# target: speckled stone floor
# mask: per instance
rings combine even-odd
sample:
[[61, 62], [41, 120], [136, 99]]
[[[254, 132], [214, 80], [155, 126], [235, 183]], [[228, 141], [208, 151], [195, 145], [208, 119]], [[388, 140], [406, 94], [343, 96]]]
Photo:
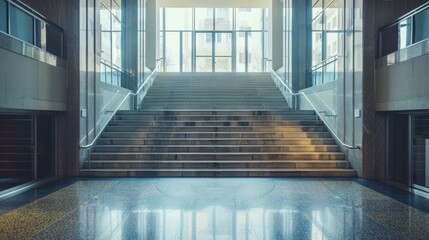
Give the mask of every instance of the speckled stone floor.
[[[54, 187], [55, 191], [17, 208], [0, 212], [0, 239], [172, 239], [342, 239], [429, 239], [429, 214], [414, 207], [371, 189], [356, 181], [345, 180], [253, 179], [181, 179], [169, 178], [167, 179], [97, 179], [72, 181], [61, 187]], [[0, 208], [7, 206], [7, 202], [0, 202]]]

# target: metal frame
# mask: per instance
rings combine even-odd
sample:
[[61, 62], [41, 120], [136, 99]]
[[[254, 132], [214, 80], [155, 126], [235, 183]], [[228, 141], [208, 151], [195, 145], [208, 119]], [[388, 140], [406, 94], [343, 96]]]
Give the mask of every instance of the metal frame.
[[[399, 33], [399, 23], [408, 18], [410, 19], [411, 30], [410, 33], [411, 34], [410, 39], [411, 43], [405, 47], [409, 47], [419, 43], [428, 39], [425, 39], [417, 42], [416, 43], [414, 34], [415, 28], [414, 24], [416, 15], [428, 9], [429, 9], [429, 2], [428, 2], [402, 16], [396, 20], [378, 29], [378, 57], [382, 57], [387, 55], [391, 53], [385, 54], [383, 54], [382, 37], [382, 33], [387, 30], [393, 27], [397, 26], [397, 30]], [[398, 43], [396, 51], [398, 51], [405, 48], [400, 48], [400, 35], [398, 32]]]
[[[241, 31], [236, 29], [237, 8], [232, 8], [232, 30], [216, 30], [216, 8], [212, 8], [213, 19], [212, 24], [212, 30], [196, 30], [195, 12], [195, 8], [192, 8], [192, 29], [182, 30], [166, 30], [166, 8], [162, 8], [162, 22], [163, 22], [161, 31], [163, 35], [162, 45], [163, 51], [163, 59], [166, 59], [166, 45], [167, 33], [171, 33], [175, 32], [180, 34], [180, 42], [179, 72], [183, 72], [183, 33], [188, 32], [192, 33], [191, 65], [191, 72], [197, 72], [196, 65], [196, 61], [198, 57], [210, 57], [212, 60], [212, 72], [216, 72], [216, 57], [227, 57], [231, 58], [231, 72], [237, 72], [237, 33], [244, 32], [246, 45], [245, 48], [245, 55], [246, 59], [245, 64], [245, 72], [248, 72], [249, 67], [248, 56], [249, 51], [248, 46], [248, 34], [252, 32], [261, 33], [261, 41], [262, 53], [261, 60], [262, 66], [261, 70], [266, 72], [266, 66], [263, 64], [266, 57], [265, 40], [265, 34], [268, 32], [265, 28], [265, 23], [266, 9], [261, 7], [262, 17], [262, 30], [245, 30]], [[216, 42], [215, 36], [219, 33], [231, 33], [231, 56], [216, 56], [215, 52], [216, 50], [215, 46]], [[199, 33], [212, 33], [212, 54], [205, 56], [197, 56], [196, 49], [197, 45], [196, 36]], [[165, 71], [167, 62], [164, 60], [163, 67]]]
[[[64, 33], [63, 29], [54, 23], [50, 21], [45, 17], [41, 14], [34, 10], [24, 3], [19, 0], [4, 0], [6, 4], [6, 21], [7, 19], [6, 28], [7, 28], [5, 33], [21, 41], [29, 44], [37, 48], [42, 50], [47, 51], [47, 49], [43, 49], [42, 46], [37, 46], [37, 29], [36, 25], [37, 21], [43, 23], [47, 26], [53, 27], [57, 31], [60, 33], [60, 42], [59, 57], [64, 58]], [[27, 42], [21, 39], [16, 37], [11, 34], [11, 26], [10, 13], [12, 5], [19, 10], [30, 16], [32, 19], [32, 42]]]

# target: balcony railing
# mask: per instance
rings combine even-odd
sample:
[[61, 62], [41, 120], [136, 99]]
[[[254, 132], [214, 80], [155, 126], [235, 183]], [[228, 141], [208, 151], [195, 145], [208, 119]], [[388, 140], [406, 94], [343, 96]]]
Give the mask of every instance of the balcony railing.
[[48, 20], [43, 16], [37, 12], [21, 2], [16, 0], [0, 0], [0, 31], [31, 45], [62, 58], [64, 58], [64, 36], [63, 29]]
[[400, 18], [394, 22], [379, 29], [379, 57], [382, 57], [415, 44], [427, 39], [429, 39], [429, 3], [427, 3]]

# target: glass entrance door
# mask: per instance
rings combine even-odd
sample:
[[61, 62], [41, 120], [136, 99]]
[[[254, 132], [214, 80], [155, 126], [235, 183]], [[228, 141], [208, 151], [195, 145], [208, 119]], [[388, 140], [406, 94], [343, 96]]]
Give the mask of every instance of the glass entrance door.
[[416, 115], [413, 116], [412, 148], [412, 182], [414, 187], [425, 191], [429, 191], [429, 114]]
[[232, 72], [232, 57], [233, 49], [232, 32], [216, 32], [212, 31], [202, 32], [200, 31], [195, 33], [195, 72]]

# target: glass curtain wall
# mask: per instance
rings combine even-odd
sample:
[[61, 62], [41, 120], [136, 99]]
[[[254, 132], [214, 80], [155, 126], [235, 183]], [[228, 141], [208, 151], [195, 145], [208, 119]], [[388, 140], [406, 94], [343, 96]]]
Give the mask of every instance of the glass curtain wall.
[[292, 80], [292, 0], [285, 0], [284, 3], [283, 13], [284, 21], [283, 27], [284, 35], [283, 47], [284, 51], [284, 82], [290, 86], [291, 86]]
[[341, 65], [338, 63], [342, 62], [340, 59], [344, 50], [344, 0], [312, 0], [312, 7], [311, 12], [312, 16], [311, 21], [308, 25], [311, 33], [311, 48], [312, 52], [311, 67], [311, 86], [314, 86], [337, 80]]
[[122, 4], [121, 0], [102, 0], [100, 8], [101, 41], [101, 81], [117, 86], [122, 86], [122, 32], [124, 28], [122, 21]]
[[145, 72], [149, 71], [150, 70], [146, 69], [145, 62], [145, 56], [146, 50], [145, 52], [146, 32], [145, 10], [145, 0], [138, 0], [137, 26], [138, 30], [137, 36], [138, 56], [137, 54], [138, 60], [137, 58], [138, 64], [138, 86], [139, 86], [144, 82], [145, 78]]
[[164, 59], [164, 71], [171, 72], [260, 72], [264, 71], [264, 60], [266, 52], [266, 41], [267, 33], [266, 28], [267, 9], [255, 8], [165, 8], [161, 10], [161, 52]]

